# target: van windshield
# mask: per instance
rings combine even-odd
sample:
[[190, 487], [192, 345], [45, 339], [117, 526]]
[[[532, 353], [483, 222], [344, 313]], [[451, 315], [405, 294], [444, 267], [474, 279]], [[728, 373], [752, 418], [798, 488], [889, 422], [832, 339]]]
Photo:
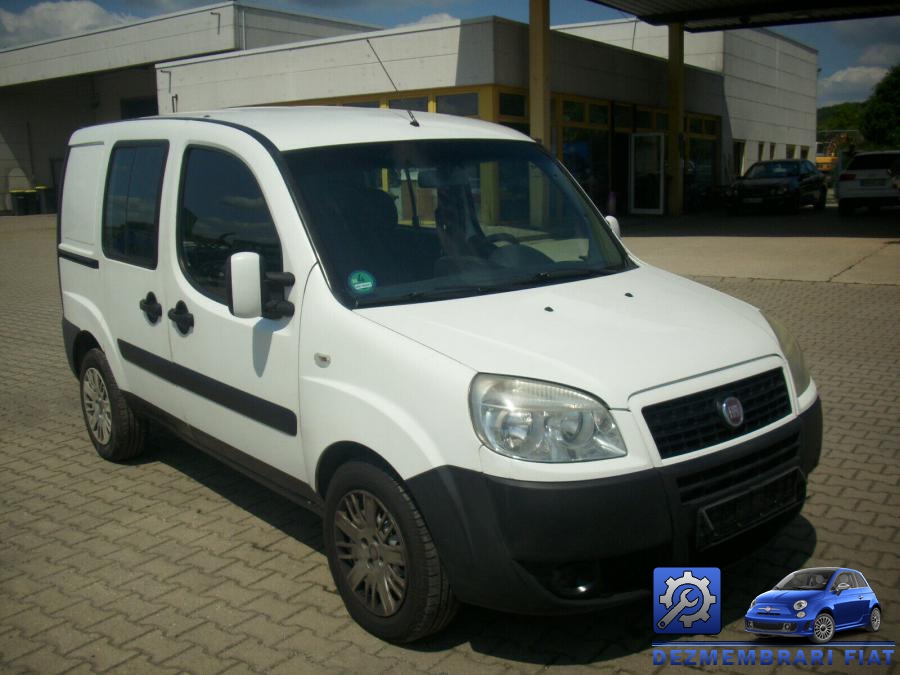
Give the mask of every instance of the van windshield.
[[284, 156], [310, 232], [333, 291], [349, 307], [418, 302], [503, 291], [619, 272], [634, 267], [591, 203], [578, 190], [558, 164], [533, 143], [512, 141], [434, 140], [326, 147], [285, 152]]

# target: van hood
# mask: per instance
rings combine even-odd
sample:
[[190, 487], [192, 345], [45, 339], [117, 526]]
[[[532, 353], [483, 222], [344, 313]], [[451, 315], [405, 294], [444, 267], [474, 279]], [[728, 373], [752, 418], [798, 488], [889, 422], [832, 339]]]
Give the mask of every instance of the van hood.
[[422, 303], [357, 309], [360, 315], [433, 349], [477, 371], [550, 381], [591, 392], [612, 408], [627, 409], [630, 395], [644, 390], [780, 352], [773, 333], [758, 309], [705, 286], [652, 267], [642, 266], [619, 274], [487, 295]]

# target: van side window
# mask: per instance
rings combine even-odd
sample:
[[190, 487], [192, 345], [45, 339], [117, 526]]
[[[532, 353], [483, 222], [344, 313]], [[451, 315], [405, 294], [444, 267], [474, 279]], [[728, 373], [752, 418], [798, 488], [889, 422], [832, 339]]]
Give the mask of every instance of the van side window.
[[222, 151], [201, 147], [193, 147], [186, 150], [178, 215], [178, 245], [182, 266], [189, 281], [206, 295], [222, 303], [226, 302], [225, 272], [229, 257], [236, 252], [248, 251], [260, 254], [266, 271], [281, 271], [283, 262], [279, 237], [257, 181], [247, 166], [237, 158]]
[[165, 142], [118, 143], [112, 151], [104, 201], [102, 229], [102, 247], [107, 258], [153, 269], [157, 266], [159, 202], [168, 146]]

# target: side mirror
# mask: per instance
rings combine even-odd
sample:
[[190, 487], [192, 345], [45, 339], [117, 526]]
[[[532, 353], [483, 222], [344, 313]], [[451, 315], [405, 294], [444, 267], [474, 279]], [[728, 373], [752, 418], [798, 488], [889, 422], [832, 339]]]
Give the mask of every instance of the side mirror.
[[850, 588], [850, 585], [847, 583], [842, 583], [837, 585], [837, 593], [838, 595], [845, 590]]
[[605, 217], [605, 218], [610, 227], [614, 233], [618, 238], [621, 238], [621, 234], [620, 225], [618, 220], [615, 216], [609, 215]]
[[226, 271], [226, 280], [227, 296], [229, 311], [235, 316], [241, 318], [254, 318], [262, 315], [263, 281], [262, 261], [260, 255], [254, 252], [239, 252], [232, 255], [229, 259]]

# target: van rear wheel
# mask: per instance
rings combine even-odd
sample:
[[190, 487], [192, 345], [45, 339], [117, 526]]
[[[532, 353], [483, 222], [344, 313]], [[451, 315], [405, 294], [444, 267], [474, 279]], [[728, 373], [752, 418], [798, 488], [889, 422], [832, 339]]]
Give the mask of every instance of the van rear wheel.
[[338, 469], [330, 482], [325, 504], [324, 531], [325, 548], [332, 575], [349, 613], [365, 630], [384, 640], [397, 643], [411, 642], [441, 630], [452, 620], [458, 606], [423, 518], [404, 487], [394, 478], [373, 465], [362, 462], [349, 462]]
[[135, 414], [122, 394], [116, 383], [103, 352], [98, 349], [92, 349], [83, 358], [80, 371], [80, 386], [82, 411], [89, 436], [99, 455], [108, 461], [121, 462], [134, 458], [143, 451], [146, 432], [146, 426], [143, 420]]

